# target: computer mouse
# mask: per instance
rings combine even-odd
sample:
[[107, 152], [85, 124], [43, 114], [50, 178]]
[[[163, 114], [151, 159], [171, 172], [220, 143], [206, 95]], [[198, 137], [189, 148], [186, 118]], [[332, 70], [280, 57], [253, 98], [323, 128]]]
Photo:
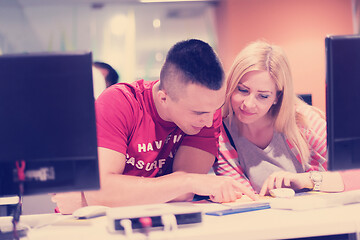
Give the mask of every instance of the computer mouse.
[[273, 189], [269, 190], [270, 195], [276, 198], [291, 198], [295, 196], [295, 191], [293, 189], [289, 188], [275, 188], [277, 189]]
[[106, 215], [106, 211], [109, 207], [97, 205], [92, 205], [94, 206], [86, 206], [78, 209], [74, 211], [72, 215], [76, 218], [79, 219], [87, 219], [102, 216]]

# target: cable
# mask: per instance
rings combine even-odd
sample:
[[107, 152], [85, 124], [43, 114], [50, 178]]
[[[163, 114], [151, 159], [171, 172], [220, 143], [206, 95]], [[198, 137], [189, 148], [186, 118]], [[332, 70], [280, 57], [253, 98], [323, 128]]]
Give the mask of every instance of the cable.
[[146, 234], [146, 239], [150, 238], [149, 237], [149, 232], [151, 231], [149, 231], [152, 226], [152, 221], [151, 217], [143, 217], [139, 218], [139, 220], [140, 224], [141, 222], [142, 228], [144, 231], [145, 236]]
[[19, 200], [13, 212], [13, 217], [12, 221], [13, 227], [13, 236], [15, 240], [19, 240], [19, 235], [17, 231], [17, 226], [19, 222], [21, 213], [22, 213], [22, 198], [24, 190], [25, 172], [25, 162], [24, 160], [20, 160], [15, 162], [17, 173], [19, 184], [19, 190], [18, 194]]
[[124, 228], [125, 234], [128, 238], [129, 237], [133, 234], [132, 224], [131, 220], [127, 219], [121, 219], [120, 221], [120, 225]]
[[151, 217], [142, 217], [138, 219], [140, 220], [139, 221], [144, 231], [144, 232], [146, 239], [149, 239], [150, 229], [152, 226], [152, 221]]
[[166, 214], [161, 216], [161, 219], [164, 226], [164, 231], [168, 232], [170, 231], [174, 231], [178, 229], [177, 222], [176, 218], [174, 214]]

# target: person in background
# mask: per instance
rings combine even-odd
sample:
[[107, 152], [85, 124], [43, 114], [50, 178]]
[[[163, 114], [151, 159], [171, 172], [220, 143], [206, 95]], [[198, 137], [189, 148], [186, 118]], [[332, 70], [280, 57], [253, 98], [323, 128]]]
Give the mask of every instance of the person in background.
[[228, 202], [233, 201], [245, 194], [253, 199], [257, 199], [256, 195], [246, 187], [230, 177], [207, 174], [211, 168], [218, 151], [218, 137], [220, 133], [221, 117], [221, 108], [225, 100], [225, 85], [223, 69], [217, 56], [211, 47], [205, 42], [195, 39], [191, 39], [175, 44], [168, 53], [160, 74], [160, 80], [148, 82], [143, 80], [136, 81], [130, 84], [120, 83], [106, 89], [99, 97], [96, 102], [96, 112], [98, 139], [98, 148], [101, 189], [97, 191], [90, 191], [82, 193], [64, 193], [54, 195], [52, 199], [56, 202], [61, 213], [70, 213], [80, 207], [88, 205], [103, 205], [112, 207], [143, 204], [161, 203], [172, 201], [187, 201], [192, 200], [194, 194], [205, 196], [216, 202]]
[[227, 77], [226, 99], [223, 109], [223, 124], [221, 128], [219, 155], [213, 167], [217, 175], [231, 176], [261, 196], [268, 194], [270, 189], [286, 187], [295, 189], [312, 188], [317, 187], [318, 183], [319, 173], [327, 170], [327, 159], [326, 122], [324, 114], [318, 109], [307, 104], [298, 98], [294, 92], [291, 72], [287, 58], [281, 47], [262, 41], [257, 41], [250, 44], [241, 51], [236, 58]]
[[115, 84], [118, 83], [119, 79], [119, 76], [115, 69], [110, 65], [104, 62], [96, 61], [93, 64], [93, 66], [99, 70], [101, 72], [105, 79], [106, 84], [106, 88], [110, 87], [110, 86]]
[[94, 98], [97, 99], [102, 92], [106, 89], [106, 82], [105, 78], [99, 69], [93, 66], [92, 67], [93, 84]]

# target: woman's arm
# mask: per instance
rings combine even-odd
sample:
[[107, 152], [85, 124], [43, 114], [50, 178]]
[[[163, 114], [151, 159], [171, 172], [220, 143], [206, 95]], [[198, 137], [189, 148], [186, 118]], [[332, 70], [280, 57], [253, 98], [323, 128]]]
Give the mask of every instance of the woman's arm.
[[[262, 188], [260, 192], [260, 196], [263, 196], [269, 193], [269, 190], [276, 188], [281, 188], [285, 187], [292, 188], [296, 190], [308, 188], [307, 189], [314, 189], [314, 184], [310, 177], [310, 172], [300, 173], [295, 173], [280, 171], [281, 172], [276, 172], [270, 175], [264, 183]], [[339, 192], [344, 191], [344, 182], [342, 177], [339, 172], [319, 172], [322, 176], [322, 180], [320, 186], [320, 191], [325, 192]], [[360, 179], [360, 169], [357, 173], [359, 181]], [[360, 189], [360, 184], [358, 183], [358, 189]], [[355, 175], [353, 172], [351, 175]]]

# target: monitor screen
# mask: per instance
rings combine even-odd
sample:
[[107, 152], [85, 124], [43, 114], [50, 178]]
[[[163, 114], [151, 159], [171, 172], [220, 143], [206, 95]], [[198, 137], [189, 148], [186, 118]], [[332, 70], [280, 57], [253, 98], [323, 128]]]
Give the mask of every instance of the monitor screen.
[[99, 189], [99, 179], [94, 101], [92, 79], [92, 58], [91, 53], [31, 53], [31, 54], [0, 55], [0, 196], [14, 195], [18, 193], [19, 185], [16, 163], [23, 161], [25, 168], [24, 195], [96, 189]]
[[347, 36], [330, 36], [325, 39], [326, 53], [326, 105], [329, 166], [329, 170], [336, 170], [360, 168], [360, 36], [356, 35], [349, 35]]

